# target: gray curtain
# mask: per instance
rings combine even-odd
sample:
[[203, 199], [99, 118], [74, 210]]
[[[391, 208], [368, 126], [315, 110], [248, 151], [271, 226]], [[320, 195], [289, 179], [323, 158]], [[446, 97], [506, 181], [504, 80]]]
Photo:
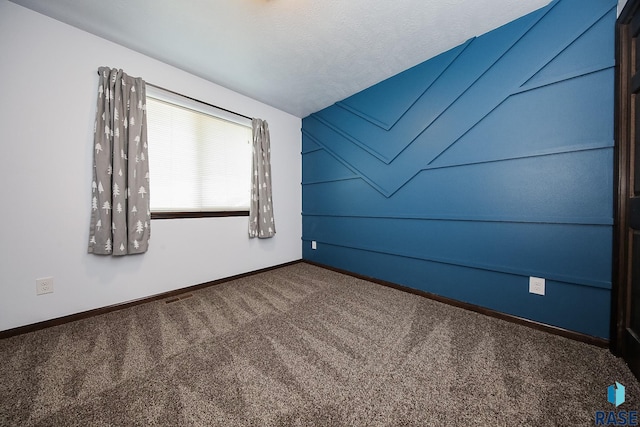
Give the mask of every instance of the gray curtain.
[[253, 141], [252, 150], [253, 154], [252, 167], [252, 181], [249, 226], [249, 238], [269, 238], [275, 235], [276, 231], [273, 213], [270, 156], [270, 139], [268, 125], [266, 121], [254, 118], [252, 121], [253, 135]]
[[92, 198], [90, 232], [88, 252], [98, 254], [127, 255], [147, 252], [150, 234], [149, 179], [147, 140], [146, 97], [145, 82], [141, 79], [128, 76], [121, 70], [100, 67], [98, 72], [99, 80], [96, 120], [94, 129]]

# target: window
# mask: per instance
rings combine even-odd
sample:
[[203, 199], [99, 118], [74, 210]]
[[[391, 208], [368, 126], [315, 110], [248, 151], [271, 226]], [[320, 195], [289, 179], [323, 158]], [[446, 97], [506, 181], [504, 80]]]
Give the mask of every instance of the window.
[[251, 140], [252, 136], [251, 121], [214, 107], [155, 87], [147, 86], [147, 114], [150, 173], [150, 202], [153, 219], [166, 218], [239, 215], [248, 215], [251, 179]]

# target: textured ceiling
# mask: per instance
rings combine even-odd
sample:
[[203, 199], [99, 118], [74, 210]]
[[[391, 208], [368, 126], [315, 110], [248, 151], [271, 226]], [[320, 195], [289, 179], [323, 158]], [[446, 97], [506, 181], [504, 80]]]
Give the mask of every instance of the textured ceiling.
[[300, 117], [305, 116], [462, 43], [469, 38], [482, 34], [548, 4], [549, 0], [193, 0], [12, 0], [13, 2], [127, 47]]

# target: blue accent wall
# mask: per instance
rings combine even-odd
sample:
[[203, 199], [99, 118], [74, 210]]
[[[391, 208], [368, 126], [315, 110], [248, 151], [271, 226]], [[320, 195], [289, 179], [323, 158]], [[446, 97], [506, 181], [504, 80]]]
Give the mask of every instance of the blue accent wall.
[[[309, 260], [593, 336], [609, 338], [613, 209], [614, 39], [616, 0], [556, 0], [546, 7], [472, 40], [303, 119], [303, 258]], [[545, 297], [528, 293], [529, 276], [547, 278]], [[311, 249], [311, 241], [317, 241], [317, 250]]]

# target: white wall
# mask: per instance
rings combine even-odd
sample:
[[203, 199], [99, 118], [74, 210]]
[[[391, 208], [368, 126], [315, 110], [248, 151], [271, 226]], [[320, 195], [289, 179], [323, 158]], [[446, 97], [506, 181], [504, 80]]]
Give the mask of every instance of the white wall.
[[[2, 227], [0, 241], [0, 331], [87, 310], [119, 303], [291, 261], [301, 259], [301, 204], [300, 119], [172, 67], [4, 0], [0, 0], [0, 220]], [[143, 255], [118, 258], [89, 255], [86, 251], [89, 227], [92, 131], [96, 107], [97, 69], [102, 65], [121, 68], [130, 75], [143, 77], [146, 81], [246, 115], [266, 119], [269, 123], [272, 145], [272, 168], [277, 235], [269, 240], [247, 239], [247, 217], [170, 220], [153, 220], [149, 252]], [[41, 296], [35, 295], [35, 278], [54, 276], [55, 293]]]
[[627, 2], [627, 0], [618, 0], [617, 13], [618, 17], [619, 16]]

